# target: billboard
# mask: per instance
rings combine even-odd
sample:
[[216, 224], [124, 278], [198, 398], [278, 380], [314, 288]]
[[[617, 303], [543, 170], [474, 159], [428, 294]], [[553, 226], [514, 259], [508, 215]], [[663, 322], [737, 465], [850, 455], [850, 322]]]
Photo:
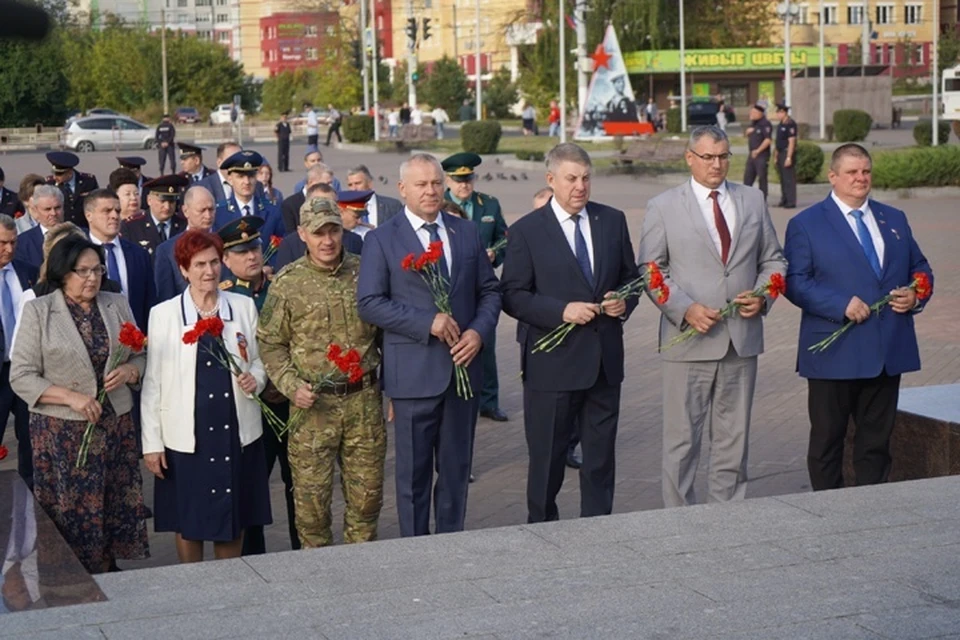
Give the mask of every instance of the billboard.
[[[783, 70], [785, 61], [785, 51], [781, 48], [732, 48], [728, 49], [688, 50], [684, 52], [685, 71], [690, 72], [747, 71]], [[635, 74], [658, 73], [680, 73], [680, 50], [662, 50], [660, 51], [641, 51], [624, 53], [623, 58], [628, 73]], [[818, 66], [820, 62], [819, 49], [815, 47], [794, 47], [791, 51], [791, 64], [794, 68], [801, 67]], [[825, 47], [824, 51], [825, 65], [831, 66], [837, 63], [837, 47]]]

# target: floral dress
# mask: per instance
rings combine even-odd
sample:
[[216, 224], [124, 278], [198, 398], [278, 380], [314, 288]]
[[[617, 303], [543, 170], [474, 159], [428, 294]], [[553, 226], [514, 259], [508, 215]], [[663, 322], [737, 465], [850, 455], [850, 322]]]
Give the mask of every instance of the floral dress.
[[[85, 467], [76, 468], [76, 462], [86, 425], [84, 421], [68, 420], [30, 413], [30, 434], [33, 453], [35, 496], [86, 569], [92, 573], [102, 572], [113, 559], [143, 559], [149, 556], [136, 428], [130, 413], [117, 416], [107, 397], [91, 443]], [[98, 390], [103, 388], [103, 379], [110, 348], [106, 327], [96, 304], [88, 311], [67, 299], [68, 308], [86, 348], [97, 377]]]

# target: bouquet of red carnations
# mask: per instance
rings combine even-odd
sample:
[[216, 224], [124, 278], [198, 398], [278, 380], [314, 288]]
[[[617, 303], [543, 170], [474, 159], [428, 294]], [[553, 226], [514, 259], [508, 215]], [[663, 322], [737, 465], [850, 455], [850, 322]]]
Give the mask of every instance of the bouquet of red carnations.
[[[312, 385], [311, 391], [315, 394], [319, 393], [323, 387], [334, 387], [339, 384], [360, 382], [364, 374], [361, 364], [362, 357], [356, 349], [350, 349], [345, 352], [339, 344], [331, 343], [327, 350], [326, 359], [336, 366], [336, 371], [322, 376]], [[306, 415], [307, 410], [297, 407], [292, 412], [284, 431], [292, 431], [301, 425]]]
[[274, 235], [270, 237], [269, 243], [263, 254], [263, 263], [266, 264], [277, 252], [282, 241], [282, 237]]

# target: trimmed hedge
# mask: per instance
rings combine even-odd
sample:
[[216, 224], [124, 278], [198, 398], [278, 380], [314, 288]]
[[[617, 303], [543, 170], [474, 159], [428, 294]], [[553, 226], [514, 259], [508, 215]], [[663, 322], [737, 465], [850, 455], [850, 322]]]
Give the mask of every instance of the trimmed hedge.
[[797, 143], [796, 154], [796, 178], [799, 183], [807, 184], [814, 183], [821, 172], [824, 162], [824, 154], [819, 145], [809, 142], [801, 141]]
[[490, 154], [496, 152], [502, 133], [502, 128], [498, 121], [485, 120], [481, 121], [472, 121], [463, 123], [460, 130], [461, 144], [464, 151], [479, 154]]
[[[924, 120], [917, 123], [913, 129], [913, 137], [917, 144], [921, 146], [932, 146], [932, 121]], [[938, 123], [938, 143], [941, 145], [947, 144], [949, 140], [951, 126], [949, 122], [941, 120]]]
[[853, 109], [843, 109], [834, 112], [833, 117], [834, 133], [838, 142], [856, 142], [864, 140], [868, 135], [873, 124], [872, 117], [865, 111]]
[[517, 151], [515, 155], [519, 160], [540, 162], [544, 161], [545, 156], [544, 152], [540, 151]]
[[917, 187], [960, 186], [960, 147], [953, 145], [936, 147], [923, 147], [888, 151], [874, 155], [872, 169], [873, 187], [880, 189], [899, 189]]
[[352, 115], [343, 118], [342, 128], [343, 134], [347, 141], [353, 143], [371, 142], [374, 138], [374, 118], [368, 115]]
[[666, 116], [666, 129], [668, 133], [679, 134], [682, 132], [682, 122], [681, 111], [679, 107], [675, 107], [668, 109]]

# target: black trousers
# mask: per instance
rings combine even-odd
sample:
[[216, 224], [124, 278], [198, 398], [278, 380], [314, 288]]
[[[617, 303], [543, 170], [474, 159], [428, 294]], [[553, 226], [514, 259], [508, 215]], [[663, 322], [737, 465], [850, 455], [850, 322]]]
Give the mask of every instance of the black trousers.
[[312, 147], [316, 148], [318, 146], [318, 142], [319, 134], [310, 134], [307, 141], [308, 143], [308, 147]]
[[170, 167], [170, 173], [175, 173], [177, 168], [175, 156], [175, 146], [173, 142], [171, 142], [165, 147], [157, 146], [159, 159], [160, 175], [166, 175], [165, 167], [168, 160]]
[[566, 457], [573, 433], [578, 426], [583, 460], [580, 471], [581, 518], [612, 513], [615, 475], [615, 446], [618, 424], [621, 386], [608, 384], [602, 369], [594, 386], [586, 390], [561, 392], [531, 390], [528, 386], [524, 387], [525, 430], [529, 456], [527, 489], [528, 523], [559, 520], [556, 497], [564, 481]]
[[[264, 432], [263, 439], [267, 463], [268, 479], [277, 461], [280, 466], [281, 478], [283, 482], [289, 533], [292, 549], [297, 550], [302, 547], [295, 527], [295, 511], [293, 493], [293, 485], [288, 456], [288, 434], [284, 435], [282, 439], [278, 440], [271, 427], [264, 421], [263, 428]], [[264, 526], [254, 526], [245, 529], [241, 555], [254, 555], [266, 553]], [[281, 405], [271, 404], [270, 406], [281, 420], [286, 421], [289, 415], [289, 405]]]
[[6, 360], [0, 367], [0, 443], [2, 443], [8, 419], [12, 412], [14, 419], [15, 435], [18, 442], [18, 472], [28, 486], [32, 489], [33, 483], [32, 449], [29, 430], [29, 412], [26, 403], [13, 392], [9, 382], [10, 362]]
[[840, 488], [844, 486], [842, 470], [845, 440], [849, 419], [853, 418], [855, 429], [853, 460], [856, 486], [884, 483], [889, 475], [891, 460], [889, 446], [896, 415], [901, 377], [882, 374], [876, 378], [851, 380], [808, 379], [808, 406], [811, 428], [808, 456], [808, 468], [812, 487], [814, 491]]
[[329, 146], [332, 136], [336, 134], [338, 141], [342, 143], [342, 137], [339, 130], [340, 130], [341, 122], [338, 120], [331, 123], [328, 130], [326, 141], [326, 146]]
[[[777, 169], [781, 186], [781, 197], [780, 206], [787, 207], [795, 207], [797, 199], [796, 174], [794, 163], [789, 167], [784, 166], [786, 158], [785, 150], [781, 150], [778, 154], [777, 161]], [[793, 162], [796, 161], [794, 156]]]
[[290, 138], [280, 138], [278, 141], [278, 153], [277, 170], [281, 172], [285, 172], [289, 171], [290, 149]]
[[769, 154], [762, 154], [756, 158], [748, 157], [746, 164], [743, 181], [746, 186], [752, 186], [756, 180], [759, 180], [759, 188], [763, 194], [766, 200], [768, 193], [768, 178]]

